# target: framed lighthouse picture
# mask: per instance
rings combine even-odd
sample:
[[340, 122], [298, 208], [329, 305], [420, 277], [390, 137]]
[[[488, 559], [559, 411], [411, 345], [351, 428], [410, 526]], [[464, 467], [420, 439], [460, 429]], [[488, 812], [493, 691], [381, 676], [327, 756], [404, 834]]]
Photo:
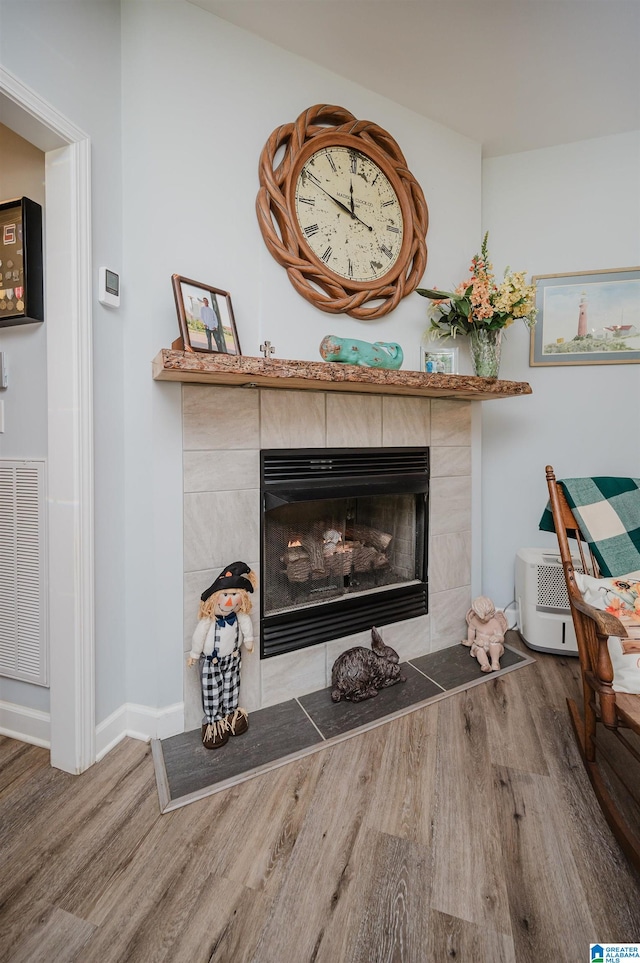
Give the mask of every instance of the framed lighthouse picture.
[[640, 267], [587, 272], [534, 276], [532, 280], [536, 287], [537, 322], [531, 333], [530, 366], [640, 363]]

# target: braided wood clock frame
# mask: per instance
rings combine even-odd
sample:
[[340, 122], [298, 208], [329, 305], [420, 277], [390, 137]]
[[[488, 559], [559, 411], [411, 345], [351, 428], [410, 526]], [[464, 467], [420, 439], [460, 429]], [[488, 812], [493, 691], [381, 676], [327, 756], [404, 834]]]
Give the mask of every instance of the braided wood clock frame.
[[[427, 260], [426, 235], [428, 224], [428, 210], [422, 190], [409, 170], [399, 146], [387, 131], [370, 121], [359, 121], [346, 109], [330, 105], [315, 105], [302, 113], [295, 122], [281, 126], [272, 133], [261, 154], [259, 166], [260, 189], [256, 201], [258, 220], [265, 243], [275, 260], [285, 268], [291, 282], [299, 294], [323, 311], [335, 314], [344, 313], [359, 320], [371, 320], [384, 316], [395, 308], [403, 298], [415, 290], [423, 275]], [[398, 195], [404, 219], [404, 236], [400, 256], [387, 274], [375, 281], [351, 281], [334, 273], [304, 245], [295, 215], [292, 182], [300, 167], [301, 157], [309, 157], [314, 148], [336, 142], [362, 152], [383, 170]], [[276, 157], [284, 147], [284, 154], [276, 164]]]

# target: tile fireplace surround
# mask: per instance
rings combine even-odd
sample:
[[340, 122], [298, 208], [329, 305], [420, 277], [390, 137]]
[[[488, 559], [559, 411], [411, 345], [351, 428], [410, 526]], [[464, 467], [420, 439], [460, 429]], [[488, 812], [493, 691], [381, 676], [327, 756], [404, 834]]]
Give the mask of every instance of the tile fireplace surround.
[[[531, 394], [530, 384], [469, 376], [427, 374], [415, 371], [391, 371], [346, 365], [186, 352], [177, 341], [171, 349], [162, 349], [153, 361], [153, 379], [182, 382], [184, 509], [184, 731], [200, 727], [201, 699], [197, 667], [185, 667], [196, 623], [200, 596], [226, 564], [241, 558], [260, 575], [260, 449], [376, 447], [429, 447], [431, 464], [428, 563], [429, 615], [379, 627], [385, 642], [396, 648], [403, 662], [455, 644], [464, 636], [464, 617], [471, 603], [471, 402]], [[332, 664], [341, 652], [357, 644], [371, 644], [368, 631], [263, 660], [259, 657], [259, 587], [252, 612], [256, 641], [254, 652], [243, 656], [240, 704], [252, 712], [329, 686]]]
[[[429, 545], [429, 615], [381, 627], [384, 640], [398, 650], [402, 662], [459, 642], [471, 599], [471, 401], [348, 392], [286, 390], [186, 384], [182, 385], [184, 508], [184, 665], [196, 623], [199, 597], [223, 566], [236, 559], [244, 560], [260, 575], [260, 507], [259, 452], [263, 448], [381, 447], [430, 446], [431, 454]], [[339, 654], [350, 646], [370, 643], [370, 633], [365, 632], [260, 661], [258, 641], [252, 654], [243, 654], [241, 703], [249, 712], [329, 686], [332, 665]], [[196, 666], [184, 674], [185, 730], [199, 727], [201, 719], [200, 685]], [[252, 615], [257, 640], [259, 629], [259, 598], [257, 592]]]

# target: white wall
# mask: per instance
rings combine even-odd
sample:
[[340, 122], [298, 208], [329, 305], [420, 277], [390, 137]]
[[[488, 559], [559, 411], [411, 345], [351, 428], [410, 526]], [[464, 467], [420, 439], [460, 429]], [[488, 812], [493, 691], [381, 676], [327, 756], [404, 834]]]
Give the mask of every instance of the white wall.
[[[101, 264], [121, 270], [122, 220], [121, 174], [120, 3], [116, 0], [85, 3], [80, 0], [0, 0], [0, 63], [92, 138], [92, 194], [94, 278]], [[101, 306], [94, 294], [94, 399], [96, 524], [95, 528], [97, 717], [99, 721], [125, 701], [124, 533], [123, 380], [124, 328], [121, 316]], [[31, 376], [25, 372], [19, 378], [29, 383]]]
[[[4, 352], [10, 376], [7, 389], [0, 391], [0, 401], [4, 402], [4, 431], [0, 436], [0, 458], [45, 457], [47, 452], [46, 357], [46, 326], [38, 323], [0, 327], [0, 351]], [[26, 196], [43, 206], [45, 165], [44, 153], [0, 123], [0, 202]], [[0, 287], [11, 287], [8, 281]], [[2, 266], [0, 278], [5, 270]]]
[[[174, 272], [230, 291], [243, 353], [255, 356], [264, 337], [274, 343], [278, 357], [319, 360], [318, 346], [326, 333], [400, 342], [405, 351], [405, 368], [417, 367], [427, 302], [411, 295], [389, 317], [367, 324], [325, 314], [299, 297], [264, 245], [255, 214], [259, 154], [272, 131], [315, 103], [335, 103], [388, 129], [400, 144], [425, 193], [432, 220], [427, 240], [431, 252], [424, 283], [443, 283], [463, 270], [480, 229], [480, 150], [477, 144], [220, 20], [190, 3], [123, 3], [124, 284], [127, 298], [122, 313], [128, 335], [125, 361], [126, 579], [128, 701], [154, 706], [168, 705], [182, 699], [182, 491], [180, 385], [152, 382], [150, 362], [161, 348], [170, 346], [178, 332], [170, 278]], [[232, 411], [221, 413], [220, 432], [234, 429]]]
[[[529, 367], [529, 333], [522, 324], [508, 329], [500, 377], [530, 382], [533, 396], [482, 405], [483, 443], [483, 591], [504, 606], [514, 597], [514, 559], [519, 547], [555, 547], [555, 536], [538, 532], [538, 522], [546, 503], [545, 465], [552, 464], [558, 477], [601, 475], [640, 476], [640, 451], [635, 419], [640, 407], [640, 368], [637, 364]], [[497, 272], [507, 264], [533, 275], [576, 272], [640, 265], [640, 131], [558, 147], [489, 159], [483, 165], [483, 230], [489, 230], [489, 245]]]
[[[0, 391], [0, 402], [4, 407], [4, 432], [0, 434], [0, 458], [41, 458], [47, 455], [47, 409], [46, 326], [39, 323], [0, 327], [0, 350], [4, 353], [8, 376], [8, 387]], [[0, 201], [26, 196], [43, 206], [44, 196], [45, 154], [0, 123]], [[17, 680], [0, 677], [0, 703], [11, 703], [46, 712], [49, 708], [49, 689]]]

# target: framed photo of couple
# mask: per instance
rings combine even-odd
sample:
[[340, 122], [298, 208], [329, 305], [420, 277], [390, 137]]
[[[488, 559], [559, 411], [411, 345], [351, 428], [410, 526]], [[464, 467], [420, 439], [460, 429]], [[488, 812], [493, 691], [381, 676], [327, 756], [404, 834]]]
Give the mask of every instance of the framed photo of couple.
[[428, 373], [458, 374], [458, 348], [444, 348], [434, 345], [432, 341], [428, 346], [421, 346], [421, 372]]
[[211, 353], [221, 353], [240, 356], [241, 352], [229, 293], [222, 290], [179, 275], [173, 274], [172, 282], [180, 329], [185, 351], [193, 351]]

